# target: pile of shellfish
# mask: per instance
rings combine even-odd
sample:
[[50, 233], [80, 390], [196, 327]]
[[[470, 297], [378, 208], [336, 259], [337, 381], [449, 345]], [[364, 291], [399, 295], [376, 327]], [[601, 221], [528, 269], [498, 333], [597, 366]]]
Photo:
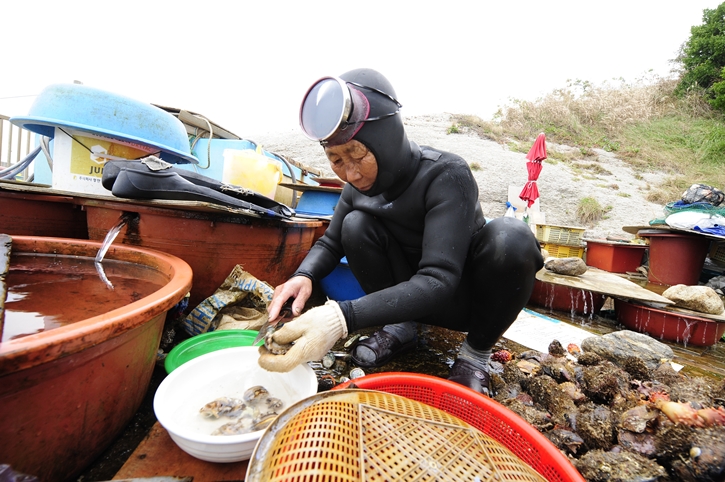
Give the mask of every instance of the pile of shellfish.
[[552, 441], [572, 462], [587, 481], [725, 481], [725, 384], [702, 378], [685, 376], [675, 371], [670, 363], [663, 363], [651, 370], [637, 357], [630, 357], [619, 366], [592, 353], [583, 353], [574, 344], [564, 349], [558, 341], [553, 341], [547, 353], [528, 351], [516, 354], [501, 349], [492, 355], [492, 382], [496, 400], [518, 414]]
[[245, 391], [242, 398], [220, 397], [204, 405], [199, 411], [206, 418], [215, 420], [221, 418], [227, 418], [231, 420], [212, 431], [210, 435], [237, 435], [261, 430], [271, 423], [284, 407], [284, 403], [278, 398], [271, 396], [266, 388], [260, 385], [251, 387]]

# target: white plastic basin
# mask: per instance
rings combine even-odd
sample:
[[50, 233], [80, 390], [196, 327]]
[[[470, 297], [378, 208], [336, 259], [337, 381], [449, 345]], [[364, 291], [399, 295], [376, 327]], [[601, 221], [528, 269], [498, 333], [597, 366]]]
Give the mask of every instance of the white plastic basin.
[[220, 397], [242, 398], [244, 391], [253, 386], [263, 385], [271, 395], [285, 402], [280, 412], [291, 405], [316, 393], [318, 385], [315, 373], [307, 364], [300, 365], [288, 373], [275, 373], [264, 370], [258, 364], [258, 347], [245, 346], [223, 349], [200, 356], [180, 366], [163, 380], [156, 392], [154, 400], [154, 411], [159, 422], [168, 432], [172, 439], [182, 450], [199, 459], [212, 462], [235, 462], [249, 459], [263, 430], [237, 435], [210, 435], [217, 428], [231, 420], [227, 418], [209, 419], [199, 412], [204, 405]]

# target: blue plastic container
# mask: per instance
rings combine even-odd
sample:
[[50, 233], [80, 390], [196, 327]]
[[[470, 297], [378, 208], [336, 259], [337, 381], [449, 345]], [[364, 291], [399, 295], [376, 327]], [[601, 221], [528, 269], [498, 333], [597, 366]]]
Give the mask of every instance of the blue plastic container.
[[343, 257], [334, 271], [320, 281], [321, 288], [326, 296], [331, 299], [337, 301], [353, 300], [362, 297], [365, 293], [352, 273], [348, 265], [346, 257]]
[[340, 192], [336, 192], [314, 191], [310, 190], [302, 193], [298, 202], [296, 209], [296, 213], [316, 216], [331, 216], [340, 197]]

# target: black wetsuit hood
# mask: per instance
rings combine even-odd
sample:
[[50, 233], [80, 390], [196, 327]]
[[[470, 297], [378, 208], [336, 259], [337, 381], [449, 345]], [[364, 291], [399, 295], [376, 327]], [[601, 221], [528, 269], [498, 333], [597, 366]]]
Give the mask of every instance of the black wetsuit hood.
[[[378, 166], [378, 175], [372, 188], [362, 194], [372, 197], [382, 194], [387, 200], [394, 200], [409, 185], [415, 175], [418, 159], [406, 135], [401, 113], [383, 119], [369, 122], [365, 122], [363, 126], [353, 138], [364, 144], [375, 156]], [[374, 88], [386, 93], [393, 97], [397, 98], [392, 85], [383, 75], [372, 69], [362, 68], [349, 71], [339, 76], [343, 80]], [[370, 105], [369, 118], [387, 114], [395, 111], [398, 107], [392, 100], [371, 90], [360, 88], [368, 100]]]

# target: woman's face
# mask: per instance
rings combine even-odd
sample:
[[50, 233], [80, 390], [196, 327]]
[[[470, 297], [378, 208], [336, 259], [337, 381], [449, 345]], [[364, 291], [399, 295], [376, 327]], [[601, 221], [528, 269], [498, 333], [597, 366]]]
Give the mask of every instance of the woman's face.
[[332, 169], [340, 179], [351, 184], [357, 189], [362, 192], [368, 191], [374, 185], [378, 172], [378, 167], [376, 159], [372, 152], [363, 144], [356, 140], [352, 140], [344, 144], [337, 146], [329, 146], [324, 149]]

